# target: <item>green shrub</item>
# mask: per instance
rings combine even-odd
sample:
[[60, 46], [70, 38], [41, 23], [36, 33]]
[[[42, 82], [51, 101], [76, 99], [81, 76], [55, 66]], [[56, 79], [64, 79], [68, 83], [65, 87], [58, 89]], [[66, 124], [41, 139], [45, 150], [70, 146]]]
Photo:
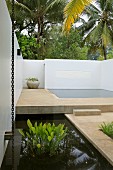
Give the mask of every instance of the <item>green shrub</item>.
[[100, 128], [104, 133], [112, 138], [113, 138], [113, 122], [109, 123], [102, 122], [104, 123], [100, 125]]
[[64, 127], [64, 124], [60, 124], [57, 126], [56, 127], [54, 123], [52, 124], [48, 123], [42, 124], [42, 121], [38, 126], [36, 121], [34, 127], [29, 119], [27, 120], [28, 130], [19, 130], [19, 131], [23, 137], [23, 139], [25, 143], [25, 149], [27, 153], [34, 157], [38, 155], [41, 155], [46, 154], [50, 156], [55, 155], [57, 154], [60, 147], [61, 145], [62, 147], [62, 142], [67, 133], [67, 128]]
[[40, 44], [37, 44], [36, 39], [36, 38], [32, 36], [32, 37], [25, 35], [23, 35], [18, 32], [16, 33], [20, 48], [21, 48], [23, 58], [26, 59], [42, 59], [38, 56], [41, 56], [39, 54]]

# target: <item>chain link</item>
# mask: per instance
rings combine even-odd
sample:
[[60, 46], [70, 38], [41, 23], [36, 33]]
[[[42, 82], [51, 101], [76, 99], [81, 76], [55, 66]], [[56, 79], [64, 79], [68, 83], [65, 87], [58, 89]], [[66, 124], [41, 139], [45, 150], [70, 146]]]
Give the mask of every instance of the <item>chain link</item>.
[[14, 114], [15, 110], [14, 95], [14, 0], [12, 0], [12, 49], [11, 64], [11, 115], [12, 129], [12, 170], [14, 170]]

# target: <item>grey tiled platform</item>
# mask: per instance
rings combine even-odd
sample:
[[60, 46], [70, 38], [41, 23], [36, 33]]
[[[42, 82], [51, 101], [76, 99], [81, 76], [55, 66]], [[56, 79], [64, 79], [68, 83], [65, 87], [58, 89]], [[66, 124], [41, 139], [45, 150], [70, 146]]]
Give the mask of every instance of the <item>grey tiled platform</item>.
[[83, 98], [69, 99], [59, 98], [48, 90], [44, 89], [23, 89], [19, 99], [16, 106], [16, 114], [33, 114], [56, 113], [66, 113], [70, 114], [73, 113], [73, 109], [99, 109], [103, 112], [112, 112], [113, 110], [113, 98]]

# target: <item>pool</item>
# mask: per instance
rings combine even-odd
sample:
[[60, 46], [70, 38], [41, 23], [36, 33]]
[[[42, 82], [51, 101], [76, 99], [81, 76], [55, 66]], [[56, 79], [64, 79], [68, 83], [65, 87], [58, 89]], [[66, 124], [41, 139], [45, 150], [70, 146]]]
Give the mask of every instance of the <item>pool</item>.
[[113, 98], [113, 91], [104, 90], [98, 89], [83, 89], [85, 90], [81, 89], [49, 89], [50, 91], [60, 98]]
[[[58, 115], [53, 114], [53, 115], [49, 114], [47, 115], [43, 114], [45, 115], [26, 115], [26, 117], [22, 115], [17, 117], [15, 124], [15, 130], [14, 151], [14, 158], [15, 166], [14, 164], [15, 170], [54, 170], [103, 170], [113, 170], [113, 165], [112, 167], [103, 156], [83, 137], [80, 133], [70, 122], [65, 116], [60, 114]], [[66, 140], [68, 144], [66, 148], [65, 152], [61, 152], [55, 160], [55, 162], [53, 162], [53, 157], [52, 159], [48, 157], [44, 157], [40, 159], [38, 158], [30, 158], [29, 156], [25, 155], [23, 151], [24, 150], [23, 141], [20, 134], [19, 135], [18, 129], [26, 129], [26, 120], [29, 118], [32, 122], [33, 123], [37, 121], [38, 122], [48, 122], [53, 123], [53, 121], [56, 125], [60, 123], [64, 123], [67, 128], [68, 126], [68, 133], [66, 137]], [[12, 146], [11, 145], [11, 141], [10, 141], [7, 149], [5, 155], [2, 165], [1, 170], [12, 170], [11, 159], [11, 150]], [[65, 153], [65, 155], [62, 154]], [[46, 162], [44, 161], [47, 160]]]

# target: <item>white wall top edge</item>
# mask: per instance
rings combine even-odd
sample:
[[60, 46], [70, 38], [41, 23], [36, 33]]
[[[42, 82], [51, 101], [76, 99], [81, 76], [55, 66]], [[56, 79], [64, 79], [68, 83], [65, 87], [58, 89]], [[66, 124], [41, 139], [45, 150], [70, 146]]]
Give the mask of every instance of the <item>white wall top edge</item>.
[[[90, 62], [101, 63], [103, 61], [93, 60], [78, 60], [64, 59], [46, 59], [43, 61], [48, 62], [52, 62], [50, 61], [54, 62], [58, 61], [56, 62], [63, 62], [61, 61], [66, 62], [83, 62], [81, 63], [86, 62]], [[106, 59], [106, 61], [107, 61], [107, 60]]]

